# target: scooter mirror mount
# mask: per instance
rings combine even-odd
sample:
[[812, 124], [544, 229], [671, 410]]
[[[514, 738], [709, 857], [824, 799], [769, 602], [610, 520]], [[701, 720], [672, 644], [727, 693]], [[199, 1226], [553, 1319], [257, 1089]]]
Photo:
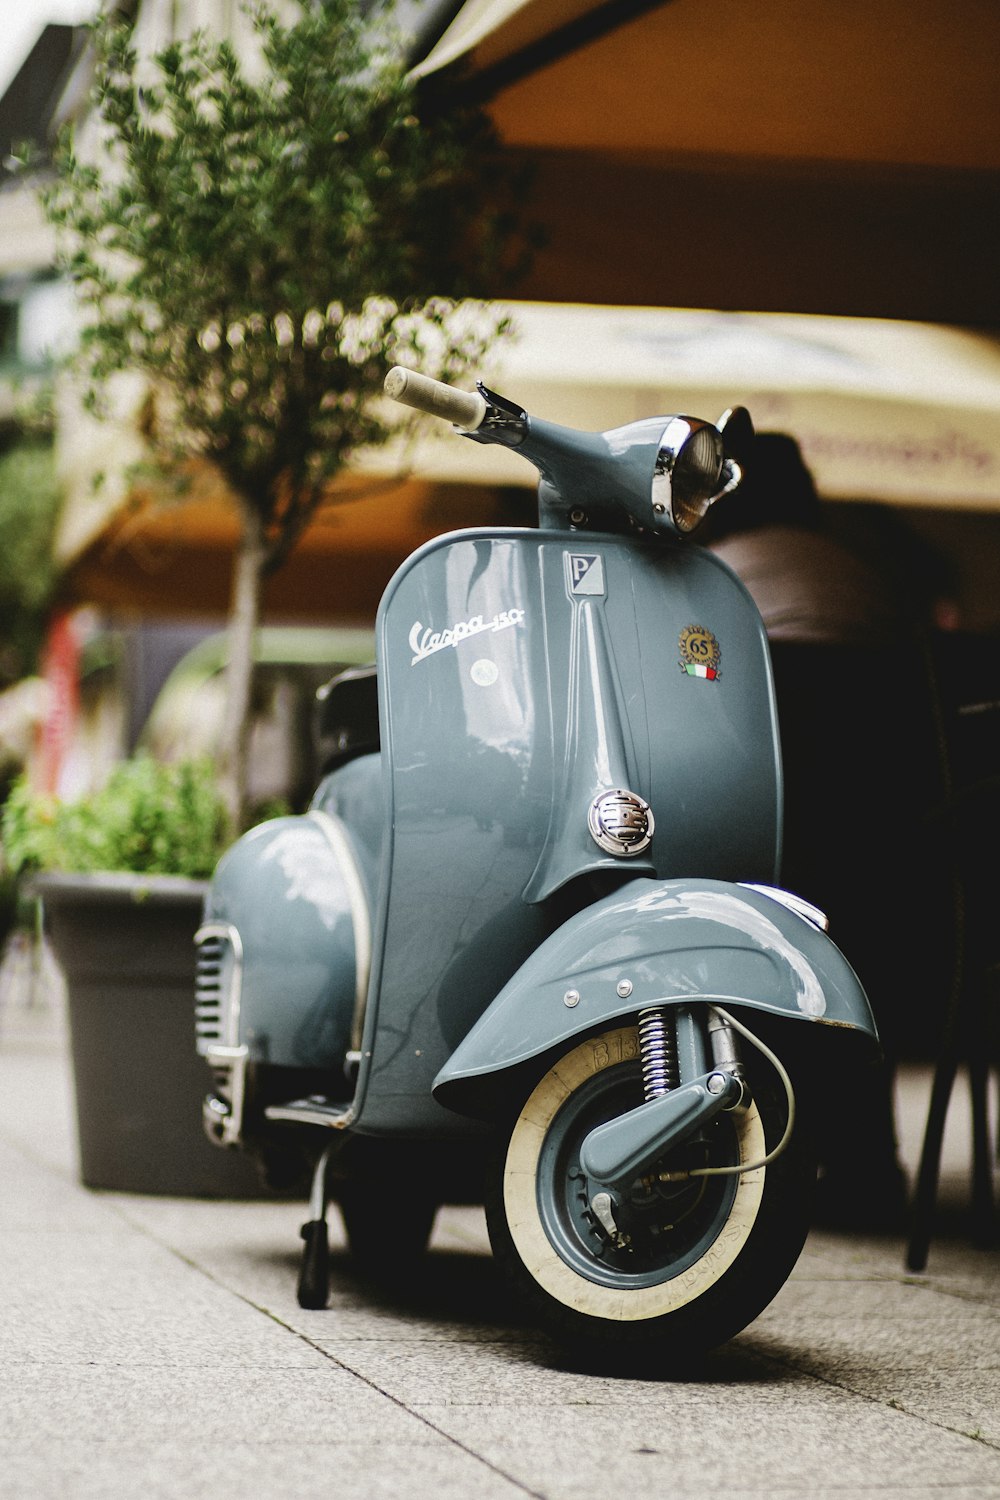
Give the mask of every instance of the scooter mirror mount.
[[[483, 435], [483, 440], [514, 447], [520, 446], [528, 432], [529, 422], [527, 413], [523, 407], [491, 390], [478, 380], [477, 390], [486, 403], [487, 411], [482, 425], [486, 430]], [[476, 433], [467, 434], [474, 437]]]
[[750, 460], [751, 451], [756, 434], [750, 414], [744, 406], [726, 409], [719, 419], [716, 425], [723, 438], [726, 454], [738, 463], [741, 468], [745, 469]]

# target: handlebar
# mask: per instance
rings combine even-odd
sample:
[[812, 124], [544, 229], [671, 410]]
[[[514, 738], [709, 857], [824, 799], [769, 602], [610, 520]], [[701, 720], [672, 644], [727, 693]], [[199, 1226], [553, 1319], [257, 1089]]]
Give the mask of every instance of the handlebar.
[[467, 431], [475, 431], [483, 421], [487, 413], [487, 403], [482, 395], [461, 390], [404, 367], [395, 366], [387, 374], [384, 383], [385, 394], [392, 399], [417, 410], [442, 418]]
[[389, 398], [452, 423], [462, 435], [478, 443], [495, 443], [514, 449], [539, 470], [539, 523], [542, 528], [589, 527], [614, 531], [637, 527], [647, 534], [683, 535], [696, 527], [712, 503], [741, 483], [744, 458], [752, 446], [753, 426], [743, 407], [728, 412], [717, 427], [694, 417], [660, 416], [640, 419], [606, 433], [586, 432], [530, 417], [522, 407], [479, 383], [477, 393], [460, 390], [406, 367], [394, 366], [384, 379], [384, 392]]

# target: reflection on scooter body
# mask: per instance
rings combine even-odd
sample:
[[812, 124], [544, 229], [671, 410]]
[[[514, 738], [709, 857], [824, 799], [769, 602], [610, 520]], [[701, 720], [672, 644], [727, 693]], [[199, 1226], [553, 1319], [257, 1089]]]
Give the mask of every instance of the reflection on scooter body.
[[536, 419], [490, 391], [458, 392], [399, 368], [386, 379], [389, 395], [452, 421], [466, 439], [509, 444], [539, 469], [539, 528], [473, 530], [441, 536], [418, 550], [390, 581], [377, 616], [378, 750], [364, 734], [353, 756], [351, 721], [362, 722], [377, 679], [353, 673], [328, 695], [331, 720], [343, 695], [342, 763], [324, 779], [307, 814], [254, 828], [220, 862], [199, 937], [199, 1046], [217, 1076], [204, 1113], [211, 1138], [257, 1152], [276, 1173], [298, 1151], [316, 1163], [299, 1301], [322, 1307], [328, 1294], [327, 1197], [339, 1201], [354, 1254], [387, 1271], [424, 1247], [440, 1202], [485, 1199], [492, 1246], [533, 1315], [558, 1335], [581, 1342], [701, 1349], [726, 1339], [754, 1319], [786, 1280], [805, 1238], [814, 1165], [806, 1119], [839, 1070], [875, 1046], [874, 1022], [855, 975], [826, 934], [821, 912], [776, 887], [781, 835], [781, 774], [769, 656], [759, 615], [728, 568], [684, 538], [752, 458], [753, 428], [740, 408], [715, 426], [687, 417], [656, 417], [605, 433], [581, 433]]

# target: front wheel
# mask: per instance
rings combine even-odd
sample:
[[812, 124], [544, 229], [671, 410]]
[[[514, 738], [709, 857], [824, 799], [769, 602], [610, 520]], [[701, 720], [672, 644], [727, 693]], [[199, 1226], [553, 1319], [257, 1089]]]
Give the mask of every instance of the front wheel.
[[642, 1103], [643, 1094], [636, 1028], [627, 1026], [581, 1042], [544, 1075], [518, 1114], [487, 1189], [487, 1218], [495, 1256], [539, 1320], [559, 1337], [585, 1345], [654, 1347], [665, 1356], [703, 1351], [725, 1341], [750, 1323], [782, 1287], [802, 1248], [808, 1226], [815, 1161], [797, 1129], [787, 1149], [771, 1165], [726, 1175], [682, 1176], [693, 1167], [733, 1167], [758, 1162], [784, 1131], [784, 1095], [760, 1067], [752, 1075], [753, 1101], [747, 1109], [717, 1116], [697, 1138], [673, 1149], [625, 1194], [611, 1229], [594, 1209], [597, 1190], [580, 1167], [581, 1144], [592, 1129]]

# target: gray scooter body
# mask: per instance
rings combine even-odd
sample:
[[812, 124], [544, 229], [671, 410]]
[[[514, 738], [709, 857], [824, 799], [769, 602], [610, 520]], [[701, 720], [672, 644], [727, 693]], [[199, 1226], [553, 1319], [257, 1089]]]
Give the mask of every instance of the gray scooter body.
[[[372, 1133], [446, 1132], [467, 1127], [432, 1099], [435, 1075], [510, 978], [562, 919], [626, 876], [667, 877], [689, 871], [720, 879], [774, 880], [779, 856], [781, 799], [774, 701], [765, 639], [757, 611], [732, 575], [701, 549], [667, 544], [642, 549], [618, 536], [516, 531], [451, 535], [432, 542], [403, 565], [386, 592], [377, 622], [385, 815], [387, 830], [355, 1128]], [[591, 801], [607, 788], [627, 788], [650, 803], [656, 827], [649, 849], [626, 860], [601, 850], [587, 826]], [[711, 632], [720, 647], [717, 677], [688, 675], [678, 641], [691, 626]]]
[[[512, 1073], [523, 1059], [526, 1025], [533, 1055], [596, 1022], [636, 1014], [635, 998], [618, 997], [595, 1012], [531, 1010], [525, 986], [574, 988], [555, 934], [628, 881], [774, 885], [780, 861], [782, 795], [775, 702], [766, 639], [758, 612], [740, 581], [710, 553], [680, 541], [553, 529], [456, 532], [433, 540], [408, 559], [387, 587], [376, 622], [381, 754], [354, 760], [325, 779], [306, 818], [281, 820], [286, 855], [297, 839], [326, 887], [318, 904], [263, 851], [279, 834], [254, 831], [224, 866], [209, 898], [209, 922], [254, 930], [242, 939], [260, 956], [260, 974], [244, 962], [242, 1002], [230, 1043], [275, 1068], [302, 1066], [304, 1037], [324, 1038], [313, 1054], [316, 1086], [343, 1099], [343, 1056], [353, 1050], [358, 1067], [348, 1123], [362, 1135], [448, 1138], [467, 1135], [480, 1108], [455, 1079]], [[726, 999], [801, 1020], [806, 1014], [765, 975], [758, 950], [738, 930], [727, 940], [719, 898], [708, 947], [727, 952]], [[862, 989], [828, 937], [783, 908], [776, 918], [791, 944], [831, 954], [815, 971], [836, 976], [837, 997], [814, 1013], [874, 1039], [875, 1027]], [[591, 806], [608, 789], [624, 789], [647, 802], [655, 825], [649, 846], [629, 855], [599, 847], [591, 827]], [[649, 915], [649, 961], [662, 977], [691, 936]], [[609, 924], [601, 932], [609, 972], [633, 962], [636, 942]], [[330, 905], [338, 906], [341, 938], [325, 984], [316, 977], [331, 955]], [[688, 975], [691, 997], [716, 993]], [[659, 982], [657, 1000], [682, 994]], [[503, 1087], [482, 1091], [502, 1107]], [[317, 816], [334, 843], [317, 839]]]

